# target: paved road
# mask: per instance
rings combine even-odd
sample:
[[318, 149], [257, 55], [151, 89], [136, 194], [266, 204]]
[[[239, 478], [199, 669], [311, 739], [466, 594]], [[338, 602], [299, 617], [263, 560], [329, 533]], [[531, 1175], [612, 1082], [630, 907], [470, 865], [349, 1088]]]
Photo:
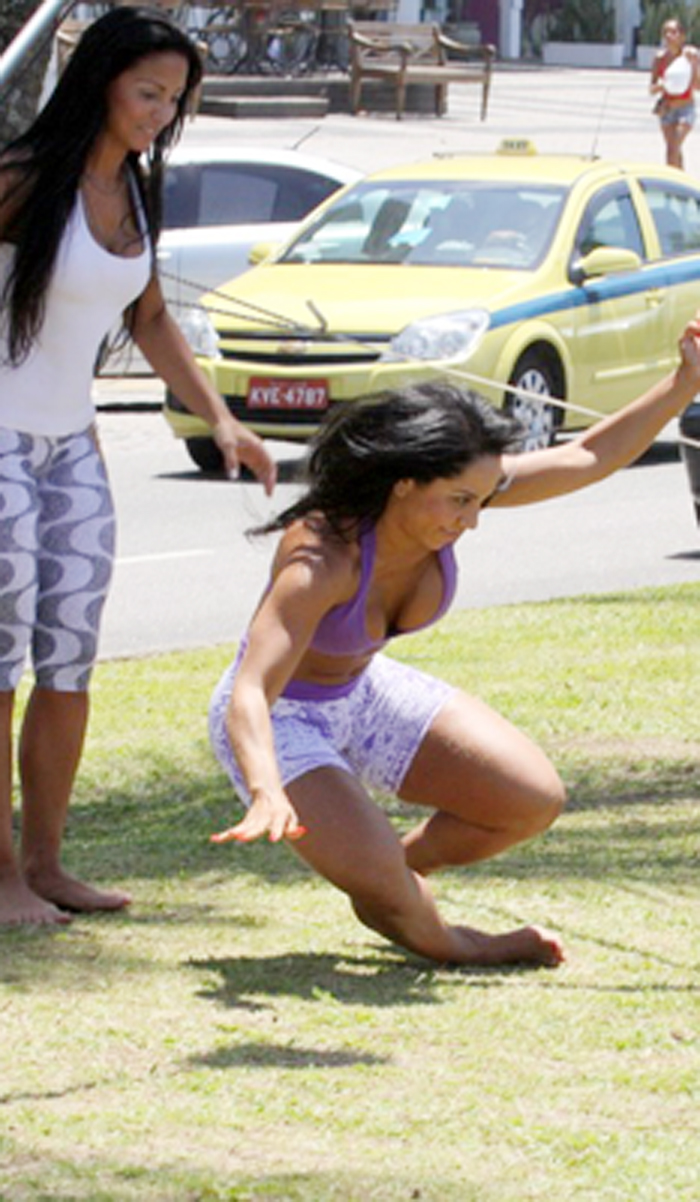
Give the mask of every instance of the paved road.
[[[100, 422], [120, 515], [119, 560], [102, 642], [102, 657], [149, 653], [237, 640], [267, 575], [271, 541], [249, 542], [243, 533], [271, 511], [258, 486], [206, 480], [190, 466], [183, 448], [172, 439], [162, 418], [154, 411], [130, 412], [129, 402], [155, 400], [160, 394], [151, 383], [97, 383], [97, 403], [120, 398], [128, 404], [122, 412], [102, 412]], [[664, 448], [655, 458], [581, 494], [527, 509], [487, 513], [478, 533], [464, 537], [460, 547], [461, 579], [457, 605], [473, 607], [694, 580], [700, 575], [700, 544], [682, 466]], [[504, 135], [530, 136], [541, 152], [566, 150], [659, 161], [662, 141], [651, 113], [644, 75], [634, 71], [568, 71], [507, 67], [497, 72], [488, 122], [478, 122], [476, 88], [452, 88], [448, 117], [410, 116], [399, 124], [392, 117], [331, 115], [316, 123], [307, 120], [230, 122], [200, 117], [187, 127], [185, 137], [199, 142], [232, 138], [240, 144], [294, 146], [304, 141], [305, 148], [370, 171], [380, 163], [406, 162], [436, 152], [493, 149]], [[688, 170], [700, 171], [700, 131], [688, 140]], [[274, 503], [283, 505], [293, 486], [282, 484]]]

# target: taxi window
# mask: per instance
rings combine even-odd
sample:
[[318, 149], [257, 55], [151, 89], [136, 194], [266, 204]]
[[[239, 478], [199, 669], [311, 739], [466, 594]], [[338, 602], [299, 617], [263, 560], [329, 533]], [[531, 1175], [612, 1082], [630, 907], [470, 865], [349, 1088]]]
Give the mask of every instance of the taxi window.
[[700, 195], [685, 189], [671, 186], [661, 181], [642, 181], [642, 185], [651, 213], [659, 240], [661, 256], [666, 257], [697, 252], [700, 247]]
[[625, 189], [612, 193], [608, 192], [595, 198], [589, 205], [579, 228], [575, 249], [577, 255], [585, 255], [599, 247], [611, 247], [628, 249], [635, 252], [642, 258], [646, 257], [642, 235], [638, 219], [630, 193]]

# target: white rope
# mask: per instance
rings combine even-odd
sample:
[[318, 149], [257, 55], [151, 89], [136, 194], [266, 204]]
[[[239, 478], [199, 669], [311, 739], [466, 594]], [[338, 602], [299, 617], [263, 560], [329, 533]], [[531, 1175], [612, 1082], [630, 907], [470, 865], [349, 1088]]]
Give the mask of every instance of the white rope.
[[604, 416], [599, 411], [573, 404], [551, 394], [538, 393], [513, 384], [504, 384], [495, 380], [468, 372], [464, 369], [446, 368], [444, 373], [479, 385], [508, 391], [528, 400], [532, 400], [540, 404], [546, 403], [563, 410], [569, 410], [587, 416], [598, 418]]
[[[505, 385], [495, 380], [472, 373], [465, 370], [446, 367], [444, 373], [478, 385], [501, 389], [511, 392], [540, 404], [550, 404], [563, 410], [567, 410], [587, 416], [597, 418], [602, 418], [606, 415], [597, 410], [579, 406], [552, 395], [538, 393], [510, 384]], [[679, 431], [676, 437], [677, 443], [700, 449], [700, 440], [691, 438]]]

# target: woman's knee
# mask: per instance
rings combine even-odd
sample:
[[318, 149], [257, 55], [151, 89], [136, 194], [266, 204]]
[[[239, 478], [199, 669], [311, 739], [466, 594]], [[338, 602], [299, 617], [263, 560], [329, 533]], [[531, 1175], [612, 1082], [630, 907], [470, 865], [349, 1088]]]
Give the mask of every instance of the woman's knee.
[[557, 777], [557, 785], [549, 789], [541, 796], [537, 811], [537, 822], [535, 834], [546, 830], [559, 818], [565, 807], [567, 798], [565, 789], [562, 782]]
[[529, 832], [535, 834], [548, 829], [560, 816], [565, 806], [567, 798], [565, 787], [555, 768], [546, 760], [535, 779], [530, 780], [526, 788], [526, 794], [521, 811], [521, 817]]

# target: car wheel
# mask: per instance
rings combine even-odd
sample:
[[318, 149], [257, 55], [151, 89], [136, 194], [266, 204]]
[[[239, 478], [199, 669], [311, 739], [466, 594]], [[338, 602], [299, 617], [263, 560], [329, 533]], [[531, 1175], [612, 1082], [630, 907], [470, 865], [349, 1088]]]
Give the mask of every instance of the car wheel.
[[[505, 410], [522, 424], [525, 431], [523, 450], [541, 449], [551, 445], [562, 422], [563, 414], [562, 410], [546, 401], [547, 397], [561, 395], [561, 384], [559, 374], [550, 362], [540, 352], [531, 351], [524, 354], [517, 363], [508, 384], [515, 390], [507, 392], [504, 406]], [[520, 389], [531, 395], [522, 395], [516, 389]]]
[[220, 474], [224, 471], [224, 462], [223, 455], [212, 438], [199, 437], [185, 440], [186, 448], [192, 460], [202, 472]]

